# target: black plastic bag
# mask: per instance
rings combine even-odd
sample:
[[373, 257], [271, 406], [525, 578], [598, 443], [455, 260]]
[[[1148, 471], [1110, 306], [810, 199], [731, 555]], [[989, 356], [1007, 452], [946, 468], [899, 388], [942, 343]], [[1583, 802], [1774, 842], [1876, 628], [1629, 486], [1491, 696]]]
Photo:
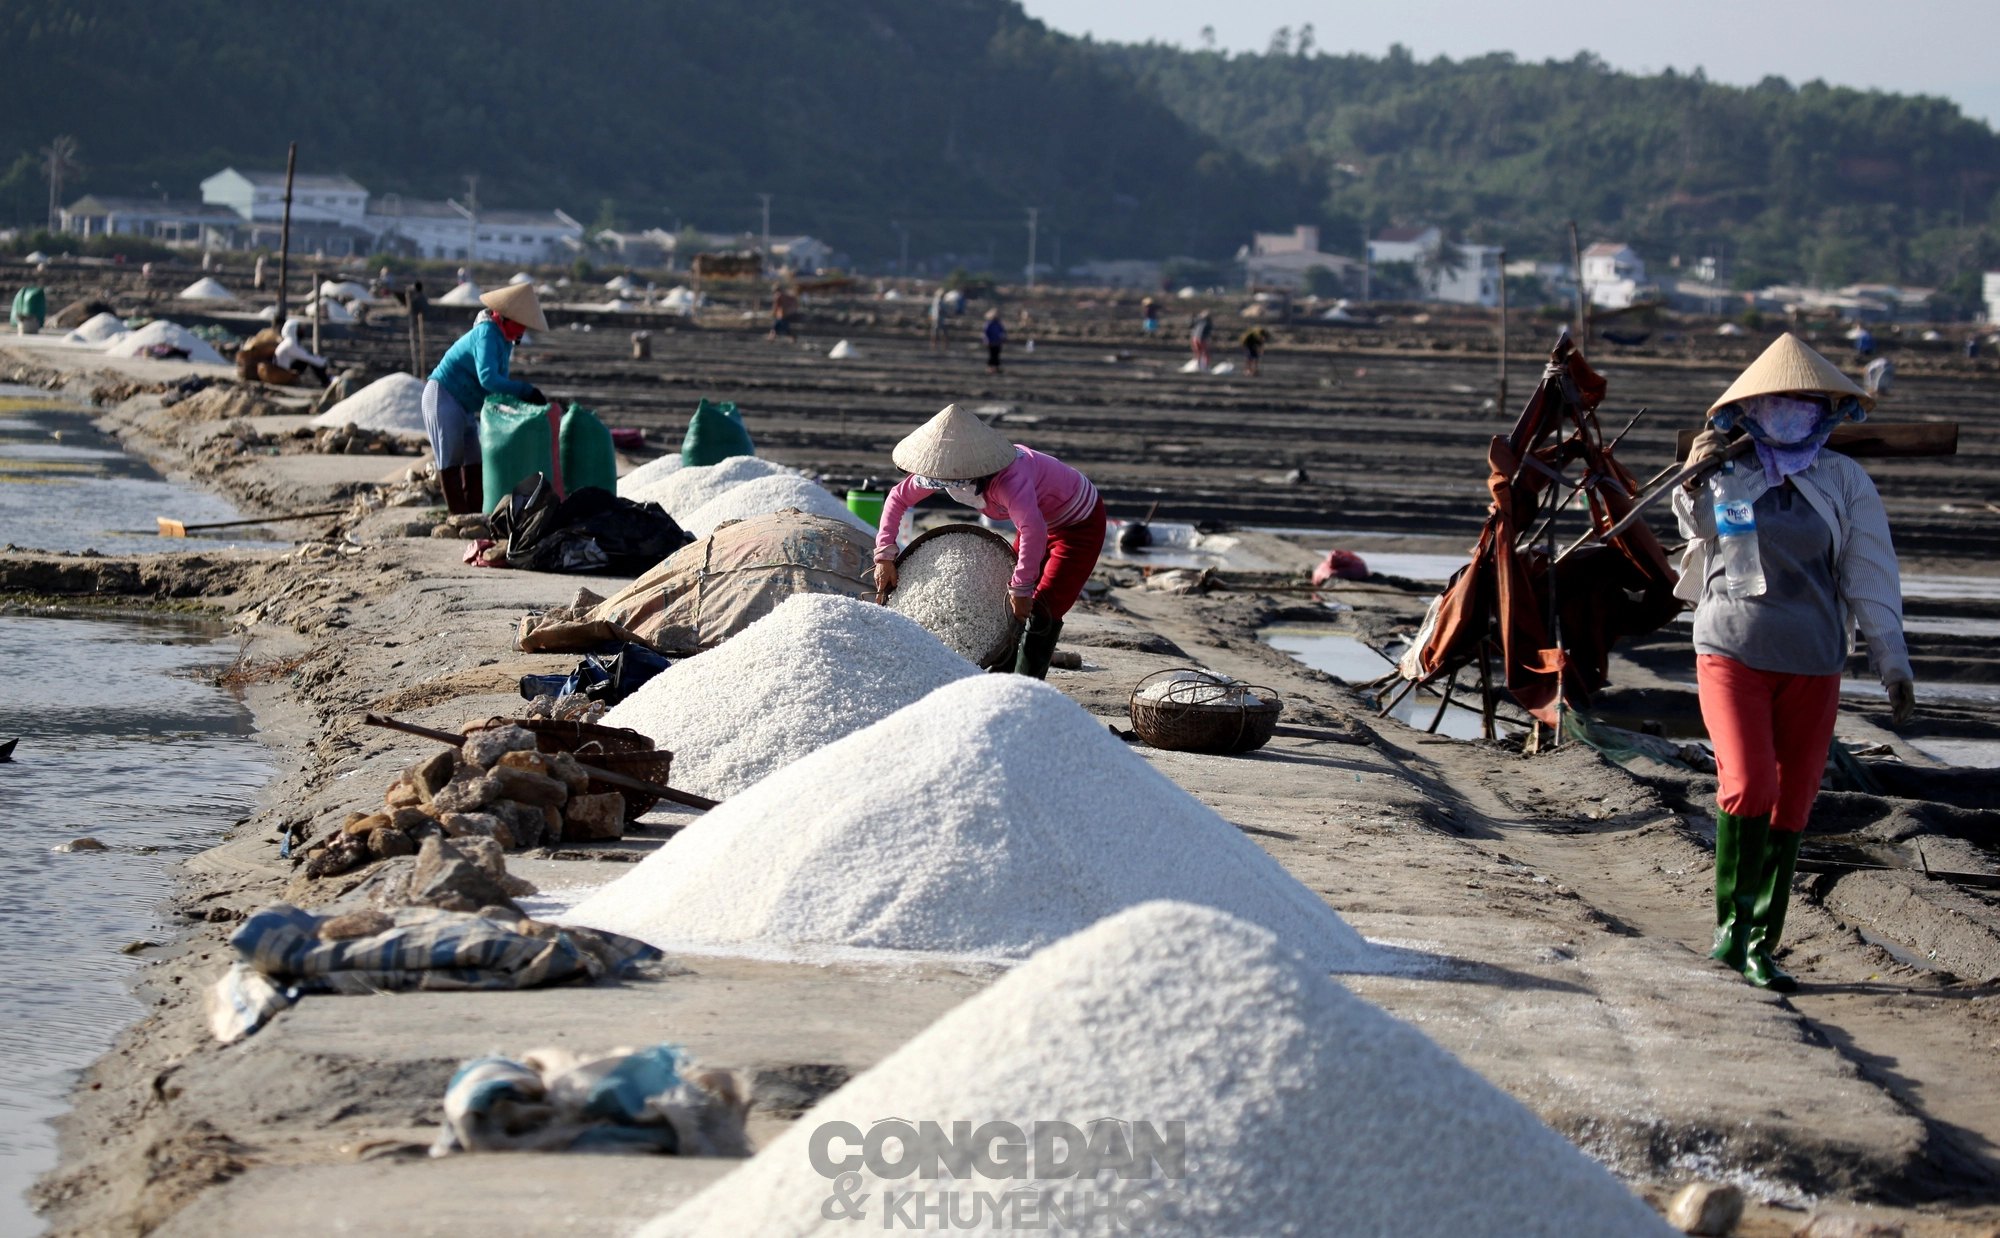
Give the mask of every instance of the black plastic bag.
[[595, 572], [636, 576], [653, 567], [691, 540], [657, 503], [638, 504], [598, 487], [582, 487], [558, 503], [544, 476], [538, 472], [523, 480], [489, 518], [496, 540], [505, 539], [507, 566], [519, 569], [573, 574]]

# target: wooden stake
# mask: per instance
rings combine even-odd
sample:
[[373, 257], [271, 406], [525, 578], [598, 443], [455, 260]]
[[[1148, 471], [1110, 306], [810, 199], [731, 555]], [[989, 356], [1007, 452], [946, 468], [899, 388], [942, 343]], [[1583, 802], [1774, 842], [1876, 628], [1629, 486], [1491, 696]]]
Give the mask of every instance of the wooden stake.
[[295, 141], [289, 145], [281, 234], [281, 245], [278, 290], [273, 325], [274, 329], [281, 330], [287, 318], [289, 237], [293, 199], [293, 190], [297, 145]]
[[1508, 298], [1506, 280], [1506, 252], [1503, 247], [1499, 254], [1500, 272], [1499, 299], [1499, 344], [1497, 398], [1496, 413], [1505, 416], [1509, 408], [1508, 388]]
[[1575, 221], [1567, 222], [1573, 265], [1573, 280], [1576, 298], [1576, 319], [1578, 335], [1576, 342], [1579, 349], [1584, 351], [1590, 336], [1589, 309], [1581, 271], [1578, 235]]

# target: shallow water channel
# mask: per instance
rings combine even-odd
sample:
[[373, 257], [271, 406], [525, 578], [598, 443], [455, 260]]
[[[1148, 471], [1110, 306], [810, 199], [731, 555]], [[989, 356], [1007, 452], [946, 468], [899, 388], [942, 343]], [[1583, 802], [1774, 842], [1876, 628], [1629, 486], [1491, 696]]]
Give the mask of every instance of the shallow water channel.
[[[272, 774], [243, 704], [200, 673], [234, 657], [236, 647], [216, 621], [144, 613], [50, 612], [13, 605], [0, 610], [0, 665], [5, 675], [0, 740], [20, 738], [12, 762], [0, 763], [0, 935], [8, 944], [6, 983], [0, 990], [0, 1238], [41, 1232], [21, 1193], [57, 1159], [52, 1118], [63, 1112], [77, 1074], [143, 1012], [128, 987], [142, 960], [120, 951], [134, 942], [166, 942], [178, 930], [161, 915], [172, 865], [218, 842], [233, 823], [252, 812], [255, 794]], [[38, 549], [127, 553], [190, 548], [152, 533], [156, 514], [194, 521], [236, 516], [225, 500], [170, 481], [90, 425], [88, 410], [55, 406], [34, 389], [0, 387], [0, 542]], [[107, 849], [61, 854], [51, 849], [87, 835]]]

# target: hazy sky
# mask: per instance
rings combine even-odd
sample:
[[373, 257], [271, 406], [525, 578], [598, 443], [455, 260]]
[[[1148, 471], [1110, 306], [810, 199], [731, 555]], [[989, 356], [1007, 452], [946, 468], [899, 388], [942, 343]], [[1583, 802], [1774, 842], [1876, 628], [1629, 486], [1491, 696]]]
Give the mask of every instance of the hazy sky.
[[1700, 0], [1549, 8], [1475, 0], [1399, 0], [1393, 3], [1334, 4], [1289, 0], [1238, 0], [1225, 4], [1175, 0], [1023, 0], [1028, 13], [1065, 32], [1117, 41], [1155, 40], [1199, 49], [1203, 27], [1213, 25], [1218, 46], [1233, 51], [1264, 49], [1275, 29], [1312, 23], [1320, 49], [1378, 55], [1399, 41], [1424, 60], [1441, 54], [1458, 59], [1500, 49], [1526, 60], [1565, 59], [1590, 49], [1614, 67], [1635, 71], [1703, 68], [1712, 80], [1748, 85], [1774, 73], [1798, 83], [1821, 77], [1831, 84], [1948, 96], [1969, 115], [2000, 125], [2000, 5], [1991, 0], [1909, 0], [1887, 5], [1871, 0]]

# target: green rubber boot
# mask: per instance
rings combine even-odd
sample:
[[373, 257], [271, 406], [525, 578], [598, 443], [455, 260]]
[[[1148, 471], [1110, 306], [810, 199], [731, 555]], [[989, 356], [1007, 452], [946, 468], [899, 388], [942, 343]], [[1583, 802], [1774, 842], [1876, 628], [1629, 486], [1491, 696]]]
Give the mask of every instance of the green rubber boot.
[[1718, 810], [1715, 861], [1716, 928], [1711, 956], [1742, 972], [1747, 964], [1749, 934], [1769, 829], [1769, 816], [1741, 817]]
[[1063, 623], [1039, 611], [1031, 613], [1021, 638], [1014, 669], [1015, 673], [1039, 679], [1045, 679], [1053, 658]]
[[1778, 967], [1772, 956], [1781, 939], [1803, 832], [1771, 830], [1768, 835], [1763, 858], [1761, 879], [1756, 890], [1747, 942], [1747, 960], [1742, 972], [1752, 984], [1775, 992], [1788, 993], [1799, 988], [1796, 979]]

